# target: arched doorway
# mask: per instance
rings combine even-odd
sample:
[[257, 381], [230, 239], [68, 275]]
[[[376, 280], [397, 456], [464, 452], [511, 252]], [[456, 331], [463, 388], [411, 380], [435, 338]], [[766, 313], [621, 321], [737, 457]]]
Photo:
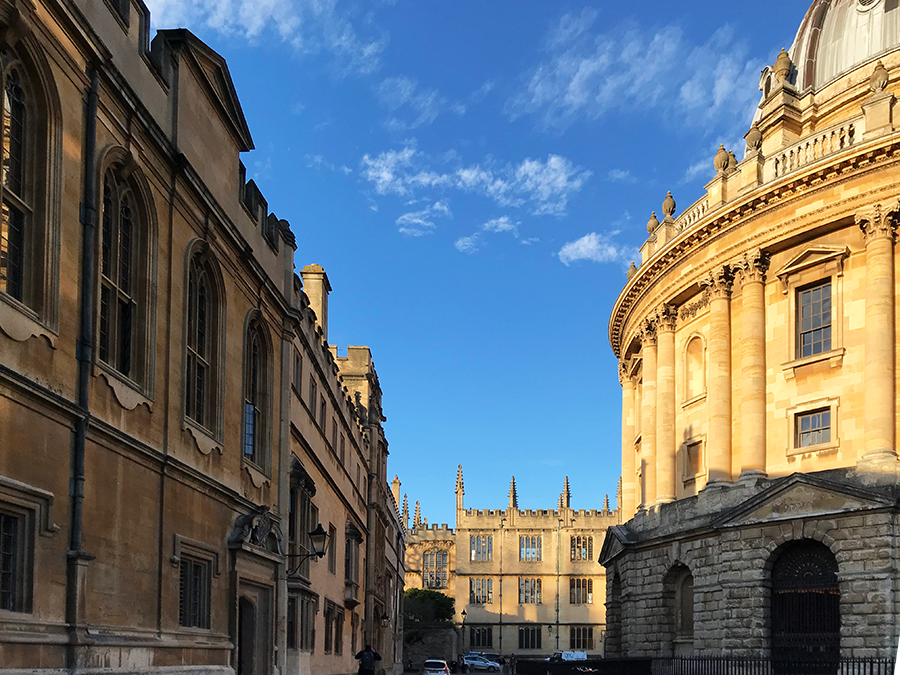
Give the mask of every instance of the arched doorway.
[[822, 668], [804, 669], [804, 672], [828, 673], [835, 672], [840, 654], [840, 593], [837, 576], [838, 566], [835, 557], [825, 545], [810, 539], [787, 545], [776, 558], [772, 570], [771, 623], [772, 653], [776, 671], [785, 672], [792, 668], [784, 662], [820, 663]]

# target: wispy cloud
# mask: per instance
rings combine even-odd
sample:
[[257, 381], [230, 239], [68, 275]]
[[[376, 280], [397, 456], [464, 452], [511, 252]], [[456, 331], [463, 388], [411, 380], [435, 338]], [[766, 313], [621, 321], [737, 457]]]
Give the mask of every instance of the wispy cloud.
[[454, 245], [457, 250], [463, 253], [470, 254], [475, 253], [480, 247], [480, 239], [477, 233], [473, 235], [457, 239]]
[[585, 260], [601, 263], [615, 263], [626, 264], [635, 258], [635, 251], [629, 247], [614, 242], [612, 238], [619, 232], [615, 231], [606, 234], [600, 234], [596, 232], [592, 232], [574, 241], [566, 243], [558, 253], [559, 261], [568, 266], [573, 262]]
[[529, 207], [534, 215], [564, 215], [570, 196], [580, 191], [592, 173], [557, 155], [549, 155], [546, 160], [526, 159], [516, 164], [501, 164], [489, 159], [481, 163], [458, 166], [450, 170], [436, 170], [430, 167], [430, 158], [411, 145], [402, 149], [386, 151], [374, 156], [366, 155], [361, 159], [361, 171], [364, 178], [372, 184], [379, 195], [392, 194], [409, 197], [424, 189], [455, 190], [483, 195], [503, 207]]
[[325, 159], [323, 155], [319, 154], [305, 154], [306, 167], [315, 170], [322, 170], [338, 172], [347, 175], [353, 172], [351, 168], [345, 165], [336, 165]]
[[617, 169], [613, 169], [608, 172], [607, 179], [612, 182], [618, 182], [631, 183], [635, 182], [635, 179], [629, 170]]
[[544, 59], [525, 75], [523, 89], [507, 102], [506, 109], [510, 116], [536, 115], [545, 127], [563, 128], [580, 119], [595, 120], [610, 111], [657, 108], [688, 125], [693, 124], [708, 128], [715, 122], [715, 130], [736, 125], [748, 125], [758, 98], [758, 77], [765, 60], [750, 55], [747, 45], [737, 38], [730, 26], [721, 27], [703, 44], [693, 43], [677, 25], [648, 28], [632, 24], [625, 24], [606, 31], [600, 29], [595, 11], [587, 9], [579, 14], [566, 14], [551, 29], [546, 40]]
[[328, 52], [334, 57], [342, 72], [371, 73], [378, 70], [387, 41], [386, 35], [362, 36], [337, 0], [146, 0], [155, 27], [206, 27], [226, 35], [256, 40], [268, 35], [274, 35], [304, 53]]
[[[511, 233], [515, 239], [519, 239], [518, 223], [511, 220], [508, 216], [504, 216], [490, 220], [483, 224], [480, 229], [471, 235], [459, 239], [455, 242], [455, 246], [460, 252], [468, 254], [474, 253], [484, 247], [484, 243], [485, 233]], [[539, 241], [535, 238], [530, 238], [521, 242], [525, 244], [529, 244]]]
[[412, 212], [408, 212], [400, 216], [396, 221], [398, 227], [398, 231], [403, 234], [416, 237], [425, 235], [431, 233], [436, 225], [435, 220], [438, 218], [446, 218], [452, 216], [450, 209], [446, 201], [439, 201], [429, 205], [424, 209]]
[[446, 106], [446, 102], [435, 89], [419, 89], [417, 81], [405, 76], [386, 78], [379, 84], [376, 90], [377, 99], [390, 111], [391, 115], [385, 122], [385, 126], [391, 131], [407, 131], [425, 125], [431, 124], [438, 116], [441, 110]]

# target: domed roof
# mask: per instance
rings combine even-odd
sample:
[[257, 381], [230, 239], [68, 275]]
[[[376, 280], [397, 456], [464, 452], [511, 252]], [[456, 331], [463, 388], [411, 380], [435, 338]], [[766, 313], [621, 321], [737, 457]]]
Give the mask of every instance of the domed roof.
[[804, 18], [790, 52], [791, 57], [797, 69], [795, 85], [800, 92], [812, 87], [818, 88], [840, 75], [880, 54], [900, 46], [900, 0], [815, 0]]

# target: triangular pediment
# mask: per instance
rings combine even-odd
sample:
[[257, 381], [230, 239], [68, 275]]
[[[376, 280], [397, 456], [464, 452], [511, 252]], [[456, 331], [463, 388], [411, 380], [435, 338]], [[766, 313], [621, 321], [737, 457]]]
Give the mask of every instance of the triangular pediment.
[[624, 551], [626, 547], [636, 541], [635, 534], [624, 525], [617, 525], [608, 528], [606, 534], [599, 558], [600, 564], [606, 566]]
[[781, 280], [786, 292], [789, 277], [804, 270], [833, 261], [837, 262], [839, 269], [842, 269], [843, 260], [850, 255], [849, 247], [839, 247], [820, 245], [806, 248], [776, 272], [775, 276]]
[[877, 509], [893, 506], [893, 500], [874, 491], [803, 474], [795, 474], [784, 479], [747, 501], [724, 514], [713, 523], [713, 527], [729, 527], [760, 523], [768, 523], [810, 517], [820, 517], [850, 512]]

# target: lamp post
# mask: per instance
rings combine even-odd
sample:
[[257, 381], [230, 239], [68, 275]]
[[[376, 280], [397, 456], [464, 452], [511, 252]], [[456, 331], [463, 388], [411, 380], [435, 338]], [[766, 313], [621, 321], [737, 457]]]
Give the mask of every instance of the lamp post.
[[325, 531], [320, 522], [314, 531], [308, 533], [313, 551], [312, 553], [295, 554], [291, 554], [284, 556], [288, 559], [298, 559], [296, 566], [288, 571], [288, 575], [292, 576], [297, 574], [303, 561], [312, 558], [322, 558], [325, 554], [329, 533]]
[[463, 648], [462, 653], [467, 653], [465, 646], [466, 642], [465, 631], [465, 621], [467, 616], [467, 612], [464, 608], [461, 613], [462, 621], [462, 646]]

